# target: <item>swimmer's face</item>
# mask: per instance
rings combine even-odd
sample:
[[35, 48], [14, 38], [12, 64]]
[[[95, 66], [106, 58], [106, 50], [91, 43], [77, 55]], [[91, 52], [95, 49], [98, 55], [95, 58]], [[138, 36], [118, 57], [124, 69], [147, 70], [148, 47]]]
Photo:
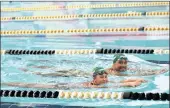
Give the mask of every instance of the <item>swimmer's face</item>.
[[103, 84], [108, 82], [108, 79], [107, 74], [104, 74], [100, 75], [96, 75], [96, 77], [94, 79], [95, 84], [98, 85]]
[[118, 60], [118, 62], [117, 60], [115, 64], [114, 67], [115, 65], [115, 70], [120, 71], [118, 72], [123, 72], [127, 70], [127, 60]]

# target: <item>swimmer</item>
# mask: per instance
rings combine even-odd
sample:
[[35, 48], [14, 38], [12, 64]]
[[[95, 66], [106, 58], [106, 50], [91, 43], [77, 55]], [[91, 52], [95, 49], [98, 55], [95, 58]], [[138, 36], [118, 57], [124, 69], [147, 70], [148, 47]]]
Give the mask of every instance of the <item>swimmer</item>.
[[45, 88], [58, 89], [62, 88], [60, 89], [68, 88], [66, 89], [71, 88], [110, 88], [104, 85], [105, 84], [110, 83], [114, 85], [111, 87], [135, 87], [140, 85], [145, 82], [146, 82], [145, 80], [141, 79], [135, 79], [123, 80], [116, 84], [115, 82], [108, 81], [107, 72], [103, 69], [105, 68], [97, 67], [94, 69], [93, 76], [93, 80], [88, 82], [78, 83], [74, 84], [76, 83], [69, 84], [71, 83], [67, 83], [51, 84], [44, 84], [28, 83], [30, 84], [26, 83], [19, 83], [15, 82], [9, 83], [1, 83], [1, 85], [10, 86], [20, 87], [31, 88]]
[[[106, 68], [107, 73], [111, 75], [124, 76], [139, 76], [143, 75], [141, 76], [154, 75], [164, 73], [168, 71], [168, 69], [156, 70], [145, 70], [135, 69], [127, 68], [128, 62], [128, 58], [123, 54], [115, 54], [113, 59], [113, 63], [111, 67], [107, 69]], [[132, 75], [130, 75], [121, 73], [126, 71], [128, 70], [130, 71], [134, 71], [137, 73]]]

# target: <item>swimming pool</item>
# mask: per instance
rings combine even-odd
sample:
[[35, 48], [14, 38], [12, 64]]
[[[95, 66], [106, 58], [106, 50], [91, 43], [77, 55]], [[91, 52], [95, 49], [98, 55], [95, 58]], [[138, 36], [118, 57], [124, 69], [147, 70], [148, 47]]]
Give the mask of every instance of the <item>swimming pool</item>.
[[[78, 82], [89, 81], [93, 78], [75, 77], [44, 77], [39, 75], [31, 74], [29, 73], [34, 71], [39, 72], [47, 73], [48, 72], [55, 72], [56, 70], [69, 69], [76, 69], [91, 72], [93, 68], [97, 66], [101, 66], [107, 68], [112, 64], [113, 55], [107, 54], [93, 54], [87, 55], [82, 55], [1, 55], [1, 82], [14, 82], [37, 83], [46, 83], [50, 84], [57, 83], [73, 83]], [[94, 34], [87, 34], [90, 36], [82, 36], [84, 37], [76, 36], [72, 37], [68, 35], [67, 36], [47, 37], [43, 33], [41, 36], [33, 35], [28, 35], [24, 37], [1, 37], [2, 47], [3, 50], [15, 49], [22, 50], [30, 50], [73, 49], [83, 49], [106, 48], [127, 49], [125, 48], [138, 49], [136, 48], [144, 49], [148, 48], [153, 49], [169, 49], [169, 37], [166, 31], [163, 37], [160, 31], [155, 33], [161, 36], [137, 36], [117, 37], [110, 36], [104, 37], [105, 36], [96, 37], [98, 36], [90, 37]], [[102, 28], [113, 27], [138, 26], [159, 25], [168, 26], [168, 19], [159, 17], [154, 19], [149, 18], [146, 20], [145, 18], [137, 19], [133, 19], [131, 23], [129, 21], [132, 19], [116, 19], [116, 21], [108, 20], [106, 21], [103, 19], [99, 21], [97, 20], [83, 20], [73, 21], [68, 23], [56, 21], [50, 21], [49, 25], [46, 21], [29, 21], [21, 22], [12, 21], [2, 22], [2, 30], [26, 30], [59, 29], [63, 29], [94, 28], [99, 28], [102, 24]], [[23, 107], [25, 103], [29, 103], [28, 107], [29, 106], [39, 107], [38, 104], [46, 104], [42, 107], [46, 107], [55, 104], [63, 106], [72, 106], [103, 107], [136, 107], [149, 107], [168, 108], [168, 101], [140, 101], [132, 100], [134, 101], [126, 100], [104, 100], [98, 99], [94, 100], [88, 99], [83, 100], [81, 99], [62, 99], [20, 98], [2, 97], [2, 102], [13, 102], [18, 103]], [[164, 92], [169, 93], [169, 72], [164, 74], [158, 75], [148, 76], [142, 77], [148, 80], [148, 83], [145, 83], [138, 87], [134, 88], [111, 88], [93, 89], [77, 88], [69, 89], [69, 91], [79, 91], [118, 92], [123, 92], [127, 91], [140, 92]], [[154, 63], [165, 64], [169, 64], [169, 54], [125, 54], [131, 62], [130, 65], [139, 68], [143, 67], [148, 68], [162, 68]], [[76, 14], [105, 13], [111, 13], [116, 12], [118, 13], [125, 12], [125, 9], [120, 8], [119, 12], [117, 8], [112, 10], [104, 9], [105, 11], [101, 9], [95, 9], [91, 11], [90, 9], [75, 10], [53, 11], [48, 11], [48, 15], [59, 14]], [[17, 16], [35, 16], [41, 15], [48, 16], [42, 12], [34, 11], [27, 12], [16, 12], [12, 14], [9, 12], [3, 12], [2, 15], [3, 17], [10, 16], [10, 17]], [[165, 6], [157, 7], [153, 7], [141, 8], [126, 8], [130, 11], [137, 10], [144, 13], [147, 9], [152, 10], [156, 9], [156, 11], [167, 11], [168, 8]], [[42, 89], [26, 88], [16, 87], [2, 86], [2, 89], [7, 90], [40, 90], [38, 91], [49, 90], [53, 91], [56, 89]], [[13, 3], [9, 5], [4, 3], [2, 6], [10, 6], [17, 7], [28, 6], [28, 3], [21, 3]], [[52, 69], [48, 69], [32, 68], [34, 66], [46, 66], [53, 67]], [[120, 80], [125, 77], [118, 77], [112, 76], [108, 78], [111, 80]], [[19, 68], [25, 68], [30, 70], [28, 72], [24, 72]], [[64, 5], [72, 5], [68, 3], [59, 3], [57, 4]], [[55, 3], [50, 2], [46, 4], [53, 5], [58, 5]], [[61, 26], [57, 26], [53, 24], [63, 25]], [[90, 2], [86, 4], [91, 4]], [[46, 5], [42, 3], [41, 5]]]

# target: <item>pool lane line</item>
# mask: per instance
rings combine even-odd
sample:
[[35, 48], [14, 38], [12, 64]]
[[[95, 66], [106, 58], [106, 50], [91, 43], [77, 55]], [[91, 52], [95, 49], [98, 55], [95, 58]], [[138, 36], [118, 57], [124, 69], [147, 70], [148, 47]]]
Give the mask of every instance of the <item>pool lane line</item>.
[[163, 54], [169, 54], [169, 49], [136, 49], [138, 48], [134, 49], [110, 49], [102, 48], [100, 49], [71, 49], [63, 50], [65, 49], [61, 50], [1, 50], [1, 55], [5, 54], [12, 55], [57, 55], [55, 54], [64, 55], [81, 54], [115, 54], [119, 53], [130, 54], [157, 54], [155, 55], [160, 54], [160, 55]]
[[108, 19], [123, 19], [134, 18], [132, 19], [138, 18], [136, 19], [143, 18], [145, 16], [147, 18], [152, 18], [160, 16], [158, 17], [163, 18], [168, 18], [168, 17], [170, 13], [170, 12], [166, 11], [161, 11], [163, 12], [135, 12], [119, 13], [115, 13], [99, 14], [84, 14], [70, 15], [66, 15], [50, 16], [22, 16], [16, 17], [18, 16], [14, 17], [1, 17], [1, 21], [18, 21], [16, 22], [21, 21], [42, 21], [40, 20], [47, 21], [51, 21], [55, 20], [64, 21], [70, 20], [72, 21], [84, 19], [93, 20], [97, 20], [105, 18]]
[[159, 35], [160, 31], [162, 33], [166, 32], [170, 33], [168, 31], [170, 30], [168, 26], [147, 26], [145, 27], [130, 27], [116, 28], [118, 27], [114, 28], [93, 28], [87, 29], [89, 28], [85, 29], [68, 29], [64, 30], [66, 29], [49, 30], [1, 30], [1, 36], [5, 36], [20, 35], [59, 35], [63, 34], [67, 35], [65, 34], [73, 35], [78, 34], [80, 35], [84, 33], [95, 33], [93, 34], [98, 33], [103, 33], [107, 34], [105, 33], [111, 34], [118, 33], [122, 34], [120, 33], [133, 33], [146, 31], [149, 34], [157, 34], [154, 32], [158, 32]]
[[93, 91], [89, 92], [73, 91], [74, 92], [68, 91], [37, 91], [15, 90], [1, 90], [0, 93], [0, 97], [11, 97], [34, 98], [50, 98], [67, 99], [103, 99], [108, 100], [106, 99], [119, 100], [127, 99], [132, 100], [140, 100], [157, 101], [170, 101], [170, 94], [166, 93], [147, 93], [141, 92], [143, 93], [131, 92], [101, 92]]

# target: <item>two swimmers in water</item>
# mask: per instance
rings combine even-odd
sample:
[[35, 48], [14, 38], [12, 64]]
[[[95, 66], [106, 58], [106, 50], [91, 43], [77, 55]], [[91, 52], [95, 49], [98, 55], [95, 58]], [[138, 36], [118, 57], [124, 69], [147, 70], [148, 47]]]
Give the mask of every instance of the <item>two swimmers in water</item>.
[[[109, 69], [104, 69], [101, 67], [97, 67], [94, 69], [93, 76], [93, 80], [89, 82], [78, 83], [76, 84], [71, 84], [63, 83], [51, 85], [45, 84], [37, 84], [31, 83], [33, 84], [21, 83], [3, 83], [3, 85], [13, 86], [24, 87], [42, 88], [57, 88], [55, 89], [64, 88], [68, 88], [66, 87], [73, 88], [79, 87], [94, 88], [108, 88], [103, 84], [109, 83], [107, 82], [113, 83], [113, 86], [114, 88], [116, 84], [118, 87], [135, 87], [140, 85], [145, 82], [147, 82], [143, 79], [133, 79], [123, 80], [121, 81], [117, 84], [116, 83], [112, 81], [108, 81], [108, 75], [126, 76], [130, 76], [128, 74], [124, 74], [120, 73], [123, 72], [127, 70], [127, 66], [128, 60], [126, 56], [122, 54], [117, 54], [114, 56], [113, 63], [112, 67], [108, 68]], [[45, 76], [62, 76], [66, 77], [70, 76], [74, 76], [78, 77], [79, 76], [83, 77], [87, 77], [91, 76], [91, 74], [79, 71], [75, 71], [71, 70], [69, 71], [58, 71], [55, 73], [49, 73], [45, 74], [38, 72], [32, 72], [35, 74]], [[151, 75], [163, 73], [169, 71], [165, 69], [162, 70], [154, 71], [149, 72], [151, 73], [144, 74], [142, 75]], [[135, 76], [139, 76], [143, 74], [136, 74]], [[137, 70], [138, 69], [134, 69], [132, 70]], [[28, 71], [26, 70], [25, 70], [23, 71]], [[131, 70], [133, 69], [129, 69]]]

